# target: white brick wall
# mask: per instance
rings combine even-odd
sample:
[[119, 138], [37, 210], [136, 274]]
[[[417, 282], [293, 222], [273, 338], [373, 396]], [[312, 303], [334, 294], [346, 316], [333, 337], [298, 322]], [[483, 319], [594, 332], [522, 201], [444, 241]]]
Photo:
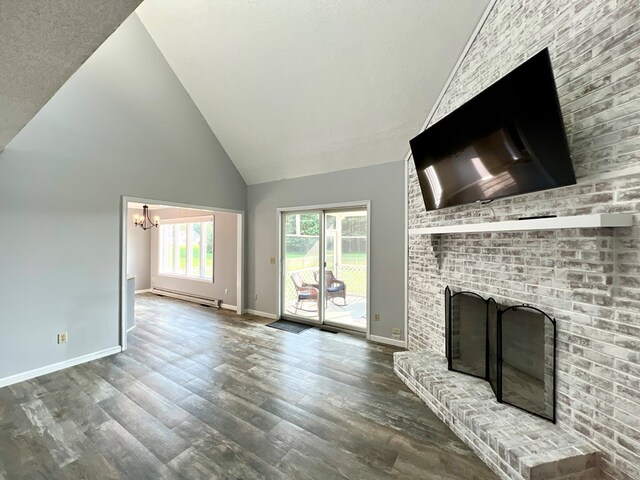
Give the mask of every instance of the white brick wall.
[[[425, 212], [414, 168], [410, 165], [409, 190], [409, 228], [452, 223], [513, 219], [527, 215], [620, 212], [635, 213], [635, 227], [616, 229], [582, 229], [542, 232], [429, 236], [411, 235], [409, 243], [409, 348], [444, 351], [443, 291], [446, 284], [489, 295], [504, 303], [529, 302], [558, 318], [558, 418], [561, 425], [584, 434], [603, 450], [603, 476], [614, 480], [640, 479], [640, 225], [640, 177], [594, 182], [497, 201], [488, 206], [462, 206], [435, 212]], [[549, 46], [576, 173], [582, 177], [640, 164], [640, 0], [499, 0], [448, 89], [435, 116], [435, 122], [541, 49]]]

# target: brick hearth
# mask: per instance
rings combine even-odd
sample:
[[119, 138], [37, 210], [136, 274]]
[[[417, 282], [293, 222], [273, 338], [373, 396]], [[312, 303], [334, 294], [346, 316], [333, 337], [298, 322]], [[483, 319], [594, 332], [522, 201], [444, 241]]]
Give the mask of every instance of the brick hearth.
[[521, 480], [595, 480], [599, 479], [598, 450], [582, 438], [551, 423], [508, 405], [498, 403], [488, 383], [483, 380], [459, 373], [447, 371], [446, 357], [427, 351], [413, 352], [399, 352], [394, 354], [394, 371], [420, 398], [502, 478]]

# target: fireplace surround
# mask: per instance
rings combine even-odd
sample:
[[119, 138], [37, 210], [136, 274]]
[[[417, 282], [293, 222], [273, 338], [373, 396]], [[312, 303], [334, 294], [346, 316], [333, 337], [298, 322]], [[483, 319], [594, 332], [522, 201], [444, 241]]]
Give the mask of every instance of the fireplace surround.
[[556, 320], [541, 310], [529, 305], [501, 306], [492, 298], [484, 298], [477, 293], [465, 291], [452, 292], [450, 287], [445, 288], [445, 319], [446, 353], [448, 369], [480, 378], [489, 382], [498, 402], [511, 405], [556, 423]]
[[[481, 458], [489, 460], [502, 479], [533, 479], [512, 467], [522, 446], [538, 449], [558, 427], [571, 436], [572, 448], [581, 439], [602, 452], [600, 472], [588, 478], [605, 480], [640, 479], [638, 406], [640, 401], [640, 209], [640, 170], [639, 166], [640, 136], [627, 122], [640, 112], [640, 101], [630, 102], [632, 93], [640, 93], [640, 70], [637, 66], [638, 37], [626, 35], [640, 28], [640, 3], [582, 0], [525, 2], [518, 0], [498, 0], [451, 80], [426, 124], [434, 123], [546, 45], [550, 48], [558, 89], [578, 184], [572, 187], [495, 201], [489, 206], [478, 205], [426, 212], [412, 160], [407, 162], [408, 244], [408, 310], [407, 333], [409, 353], [398, 359], [398, 371], [415, 372], [416, 389], [439, 413]], [[497, 402], [486, 380], [446, 370], [443, 294], [446, 285], [491, 296], [504, 306], [527, 302], [549, 313], [557, 322], [557, 424]], [[572, 221], [599, 214], [632, 214], [632, 226], [584, 225]], [[530, 421], [544, 432], [538, 439], [525, 441], [522, 423]], [[558, 219], [518, 221], [520, 217], [556, 214]], [[564, 447], [552, 441], [543, 455], [554, 454]], [[445, 396], [439, 379], [451, 379], [450, 391]], [[475, 402], [479, 390], [486, 392], [491, 401]], [[461, 406], [459, 398], [469, 390], [468, 403]], [[533, 221], [529, 230], [523, 231], [519, 225]], [[546, 472], [538, 478], [554, 478]], [[567, 480], [565, 469], [558, 477]], [[513, 415], [511, 423], [500, 422]]]

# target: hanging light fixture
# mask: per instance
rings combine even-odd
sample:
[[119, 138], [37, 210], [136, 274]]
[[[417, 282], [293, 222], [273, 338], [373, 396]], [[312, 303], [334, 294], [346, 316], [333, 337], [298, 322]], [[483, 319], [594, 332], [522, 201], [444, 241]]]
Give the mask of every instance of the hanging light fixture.
[[147, 205], [143, 205], [143, 211], [142, 215], [134, 214], [133, 218], [135, 226], [139, 226], [145, 231], [153, 227], [157, 228], [160, 220], [159, 216], [153, 216], [153, 222], [149, 216], [149, 209]]

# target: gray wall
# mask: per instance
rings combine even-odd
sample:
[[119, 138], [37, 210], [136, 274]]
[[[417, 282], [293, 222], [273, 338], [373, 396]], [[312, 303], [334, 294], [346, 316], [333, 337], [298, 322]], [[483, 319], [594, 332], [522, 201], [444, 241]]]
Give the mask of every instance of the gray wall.
[[[150, 241], [151, 235], [149, 231], [145, 231], [140, 228], [127, 228], [127, 269], [126, 273], [136, 275], [135, 282], [135, 290], [145, 290], [151, 288], [150, 277], [150, 249], [151, 243]], [[142, 209], [129, 208], [127, 217], [130, 227], [133, 227], [133, 214], [142, 215]]]
[[[244, 210], [246, 206], [246, 185], [137, 17], [133, 15], [96, 52], [0, 154], [0, 322], [3, 333], [0, 337], [0, 378], [116, 346], [119, 342], [120, 244], [120, 208], [122, 195], [214, 207]], [[69, 331], [69, 343], [56, 345], [56, 333]]]
[[[522, 216], [557, 214], [563, 216], [597, 213], [634, 213], [634, 227], [433, 236], [409, 235], [409, 346], [411, 350], [428, 349], [444, 353], [444, 289], [446, 285], [491, 296], [503, 304], [528, 303], [556, 317], [558, 332], [558, 423], [564, 428], [579, 432], [603, 450], [603, 479], [640, 479], [640, 460], [640, 272], [640, 176], [626, 176], [494, 201], [490, 207], [468, 205], [426, 213], [414, 167], [410, 164], [409, 187], [409, 227], [416, 227], [516, 219]], [[437, 121], [544, 47], [549, 48], [575, 170], [578, 178], [639, 165], [640, 153], [638, 122], [640, 115], [640, 68], [639, 61], [640, 2], [598, 0], [542, 1], [498, 0], [446, 93], [433, 121]], [[507, 454], [504, 463], [512, 461]]]
[[370, 265], [371, 287], [370, 296], [372, 317], [375, 312], [380, 313], [380, 321], [371, 321], [371, 334], [391, 338], [392, 328], [400, 328], [404, 332], [404, 236], [403, 200], [404, 194], [404, 167], [402, 161], [375, 166], [248, 186], [248, 213], [247, 308], [273, 314], [277, 314], [278, 267], [270, 264], [270, 257], [278, 255], [277, 208], [325, 204], [352, 201], [371, 200], [370, 228], [371, 232], [370, 246], [371, 252]]
[[[150, 230], [150, 261], [151, 283], [152, 287], [167, 289], [214, 299], [221, 299], [225, 304], [235, 306], [236, 302], [237, 282], [237, 224], [239, 215], [230, 213], [203, 211], [188, 209], [171, 208], [152, 211], [150, 216], [158, 215], [162, 219], [170, 219], [199, 216], [214, 215], [214, 283], [208, 283], [199, 281], [159, 275], [159, 256], [158, 252], [159, 240], [158, 230], [154, 229]], [[227, 288], [228, 293], [224, 294]]]

